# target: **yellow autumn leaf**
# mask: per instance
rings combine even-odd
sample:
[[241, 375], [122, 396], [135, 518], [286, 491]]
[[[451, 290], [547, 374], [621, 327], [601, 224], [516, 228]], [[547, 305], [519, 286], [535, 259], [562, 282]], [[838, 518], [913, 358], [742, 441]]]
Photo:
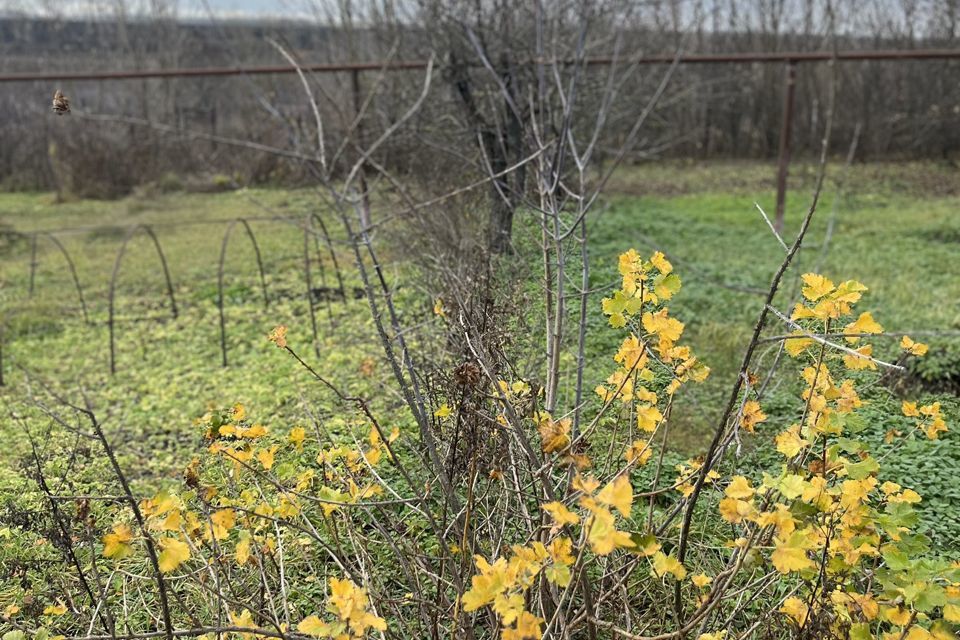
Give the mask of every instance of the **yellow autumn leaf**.
[[816, 301], [832, 292], [835, 288], [834, 283], [827, 279], [821, 275], [812, 273], [806, 273], [801, 276], [803, 283], [802, 292], [803, 296], [812, 302]]
[[768, 416], [762, 411], [759, 402], [752, 400], [744, 402], [740, 423], [745, 430], [752, 433], [755, 432], [755, 426], [760, 423], [766, 421]]
[[63, 601], [58, 601], [57, 605], [49, 605], [45, 607], [43, 611], [43, 615], [47, 615], [58, 616], [64, 615], [67, 611], [67, 607]]
[[563, 451], [568, 447], [571, 441], [569, 435], [572, 423], [570, 419], [565, 419], [557, 421], [547, 418], [538, 425], [538, 430], [541, 437], [541, 447], [544, 453], [551, 453]]
[[911, 620], [912, 616], [909, 610], [903, 608], [898, 606], [899, 607], [889, 607], [884, 610], [884, 617], [893, 624], [900, 626], [906, 626]]
[[872, 355], [872, 345], [865, 345], [855, 350], [859, 355], [847, 354], [843, 356], [843, 362], [847, 368], [853, 370], [876, 369], [878, 365], [870, 358]]
[[913, 341], [909, 336], [903, 336], [900, 343], [900, 347], [913, 355], [924, 356], [928, 351], [928, 345], [918, 342]]
[[501, 636], [502, 640], [538, 640], [542, 637], [541, 626], [544, 620], [524, 610], [517, 619], [515, 627], [503, 629]]
[[239, 538], [235, 548], [235, 555], [237, 564], [242, 566], [246, 564], [250, 557], [250, 552], [252, 536], [249, 531], [244, 530], [239, 533]]
[[744, 477], [739, 475], [733, 477], [731, 481], [724, 491], [725, 495], [729, 497], [744, 500], [748, 499], [754, 495], [755, 491], [750, 485], [749, 481]]
[[234, 526], [236, 517], [234, 509], [222, 509], [215, 512], [210, 516], [211, 524], [206, 536], [208, 540], [212, 538], [219, 541], [229, 536], [229, 532]]
[[712, 583], [713, 579], [705, 574], [700, 574], [696, 575], [691, 578], [692, 583], [699, 588], [703, 588], [707, 586]]
[[304, 634], [320, 638], [333, 637], [335, 633], [334, 626], [329, 623], [322, 621], [317, 615], [310, 615], [302, 620], [297, 626], [297, 630]]
[[269, 340], [274, 343], [277, 347], [282, 349], [287, 347], [286, 335], [287, 333], [287, 327], [283, 325], [279, 325], [272, 330], [268, 337]]
[[796, 357], [815, 342], [813, 339], [804, 337], [802, 332], [797, 331], [792, 334], [801, 337], [792, 337], [784, 340], [784, 348], [791, 357]]
[[104, 547], [103, 554], [106, 558], [121, 559], [131, 554], [133, 550], [130, 544], [133, 538], [132, 531], [128, 525], [122, 523], [114, 526], [112, 533], [106, 534], [103, 538]]
[[608, 555], [620, 547], [630, 547], [635, 546], [629, 533], [616, 530], [613, 515], [607, 508], [597, 508], [590, 519], [590, 526], [588, 534], [588, 541], [595, 554], [603, 556]]
[[718, 508], [721, 515], [726, 521], [736, 524], [743, 522], [748, 517], [754, 513], [755, 509], [751, 502], [730, 497], [721, 499]]
[[257, 459], [260, 463], [264, 470], [270, 470], [274, 464], [275, 456], [278, 446], [275, 445], [268, 448], [259, 450], [256, 455]]
[[[879, 334], [884, 331], [883, 327], [874, 320], [870, 312], [863, 312], [855, 321], [848, 324], [844, 329], [844, 333], [851, 334]], [[848, 343], [855, 344], [859, 342], [860, 338], [859, 335], [845, 338]]]
[[503, 625], [509, 625], [513, 623], [523, 611], [525, 603], [523, 595], [516, 593], [502, 593], [495, 596], [492, 608], [499, 617]]
[[657, 425], [663, 418], [661, 413], [656, 406], [641, 406], [637, 408], [637, 424], [640, 429], [647, 432], [651, 432], [655, 430]]
[[302, 450], [306, 435], [305, 429], [302, 427], [293, 427], [288, 434], [288, 441], [295, 446], [298, 451]]
[[777, 451], [784, 455], [785, 457], [790, 458], [797, 456], [799, 452], [810, 445], [811, 443], [800, 436], [800, 426], [794, 423], [790, 428], [776, 436], [775, 441]]
[[635, 463], [640, 466], [645, 465], [650, 459], [653, 452], [649, 442], [641, 440], [635, 440], [625, 452], [625, 458], [628, 463]]
[[780, 612], [785, 614], [794, 620], [801, 627], [805, 624], [808, 613], [808, 606], [804, 601], [796, 597], [792, 596], [784, 600], [783, 604], [779, 610]]
[[190, 557], [190, 549], [187, 543], [175, 538], [160, 538], [157, 542], [160, 552], [158, 559], [159, 568], [161, 572], [166, 573], [171, 572]]
[[660, 550], [652, 556], [652, 567], [654, 574], [658, 577], [663, 577], [668, 574], [672, 575], [678, 580], [683, 580], [687, 573], [686, 568], [676, 558], [671, 555], [667, 555]]
[[543, 508], [550, 514], [557, 526], [574, 525], [579, 523], [580, 519], [578, 515], [570, 511], [563, 503], [554, 501], [543, 505]]
[[445, 403], [444, 403], [434, 412], [434, 416], [441, 419], [448, 417], [452, 412], [451, 408]]
[[779, 572], [785, 574], [815, 568], [815, 564], [807, 555], [807, 549], [811, 542], [805, 531], [795, 531], [786, 539], [776, 538], [774, 542], [775, 548], [771, 556], [771, 561]]
[[656, 268], [663, 274], [668, 274], [672, 272], [673, 268], [671, 264], [662, 252], [656, 251], [651, 257], [650, 261], [653, 265]]
[[625, 517], [629, 517], [631, 512], [633, 497], [633, 492], [631, 484], [627, 476], [624, 474], [619, 476], [614, 480], [606, 485], [596, 496], [597, 500], [605, 504], [615, 508]]
[[944, 620], [953, 623], [960, 623], [960, 605], [949, 603], [944, 606], [942, 611]]

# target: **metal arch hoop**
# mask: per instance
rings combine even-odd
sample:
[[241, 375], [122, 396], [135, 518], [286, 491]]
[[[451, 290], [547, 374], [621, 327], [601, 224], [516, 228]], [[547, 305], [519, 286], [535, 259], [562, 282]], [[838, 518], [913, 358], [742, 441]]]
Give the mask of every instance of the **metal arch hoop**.
[[222, 366], [228, 366], [228, 359], [226, 341], [226, 328], [223, 287], [225, 259], [231, 233], [235, 225], [239, 223], [243, 226], [255, 252], [264, 304], [265, 309], [269, 307], [269, 300], [261, 252], [255, 236], [247, 220], [238, 218], [228, 224], [222, 240], [218, 266], [218, 305], [220, 329], [220, 340], [222, 359]]
[[115, 302], [116, 284], [123, 258], [130, 240], [136, 235], [137, 231], [142, 230], [150, 237], [160, 260], [171, 306], [172, 316], [175, 320], [179, 315], [167, 261], [158, 239], [150, 225], [141, 224], [131, 227], [124, 239], [114, 263], [109, 288], [109, 309], [108, 322], [110, 349], [110, 371], [113, 375], [116, 370], [115, 337]]
[[32, 298], [35, 287], [35, 275], [39, 262], [37, 249], [38, 237], [42, 236], [48, 238], [57, 248], [66, 262], [77, 294], [84, 320], [88, 325], [90, 322], [88, 312], [81, 284], [79, 280], [74, 261], [62, 242], [52, 232], [40, 231], [32, 234], [31, 259], [29, 294]]

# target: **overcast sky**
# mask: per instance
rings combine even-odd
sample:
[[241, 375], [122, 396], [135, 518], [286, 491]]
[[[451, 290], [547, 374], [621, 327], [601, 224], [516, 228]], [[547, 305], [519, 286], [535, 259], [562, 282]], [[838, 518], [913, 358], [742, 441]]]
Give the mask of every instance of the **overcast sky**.
[[[317, 16], [313, 11], [331, 0], [163, 0], [158, 4], [168, 4], [176, 7], [176, 15], [185, 18], [207, 17], [212, 13], [219, 18], [308, 18]], [[149, 0], [0, 0], [0, 13], [43, 15], [53, 17], [103, 15], [111, 15], [120, 3], [127, 5], [130, 14], [150, 13], [153, 3]]]

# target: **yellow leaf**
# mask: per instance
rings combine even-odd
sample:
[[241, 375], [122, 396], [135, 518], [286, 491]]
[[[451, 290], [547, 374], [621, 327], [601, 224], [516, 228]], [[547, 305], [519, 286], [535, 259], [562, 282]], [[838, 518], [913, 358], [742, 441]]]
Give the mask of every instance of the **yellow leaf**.
[[216, 540], [221, 540], [228, 537], [230, 528], [231, 530], [235, 523], [235, 513], [233, 509], [222, 509], [217, 511], [210, 516], [211, 526], [206, 537], [208, 540], [212, 537]]
[[492, 566], [481, 556], [475, 556], [475, 561], [480, 573], [471, 577], [471, 589], [464, 593], [462, 597], [462, 602], [465, 612], [475, 611], [493, 602], [496, 596], [503, 592], [507, 588], [506, 575], [508, 567], [506, 561], [500, 558]]
[[628, 463], [635, 463], [641, 466], [645, 465], [650, 459], [652, 455], [652, 448], [648, 442], [641, 440], [635, 440], [625, 453], [625, 457]]
[[267, 449], [260, 450], [257, 454], [257, 459], [265, 470], [270, 470], [274, 464], [275, 456], [278, 446], [275, 445]]
[[43, 615], [59, 616], [63, 615], [67, 612], [67, 608], [63, 601], [58, 601], [57, 605], [49, 605], [43, 609]]
[[576, 491], [582, 492], [586, 494], [592, 494], [599, 486], [599, 482], [591, 476], [587, 476], [585, 477], [578, 473], [574, 478], [571, 484], [572, 488]]
[[729, 497], [722, 499], [719, 504], [719, 511], [722, 517], [729, 522], [737, 524], [753, 514], [755, 510], [751, 502]]
[[900, 343], [901, 348], [914, 355], [923, 356], [928, 352], [928, 345], [923, 343], [915, 342], [908, 336], [903, 336]]
[[544, 621], [540, 618], [524, 610], [517, 619], [516, 627], [503, 629], [501, 636], [502, 640], [539, 640], [542, 636], [541, 625]]
[[568, 447], [571, 441], [569, 434], [571, 426], [571, 419], [564, 419], [559, 421], [555, 421], [551, 419], [546, 419], [539, 424], [538, 428], [542, 441], [541, 445], [544, 453], [550, 453], [563, 451]]
[[831, 281], [818, 274], [810, 273], [806, 273], [801, 276], [804, 283], [802, 290], [802, 295], [813, 303], [833, 291], [835, 287]]
[[900, 626], [904, 626], [910, 623], [912, 616], [910, 611], [898, 606], [894, 608], [895, 607], [886, 608], [884, 614], [887, 620], [896, 625]]
[[794, 423], [790, 428], [776, 436], [775, 440], [777, 451], [788, 458], [792, 458], [798, 455], [800, 451], [812, 444], [800, 436], [800, 426]]
[[157, 543], [161, 551], [158, 560], [159, 567], [161, 572], [166, 573], [171, 572], [190, 557], [190, 549], [188, 544], [176, 538], [160, 538]]
[[277, 347], [282, 349], [287, 347], [286, 334], [288, 329], [283, 325], [279, 325], [272, 330], [268, 337], [269, 340], [274, 343]]
[[960, 623], [960, 605], [947, 603], [943, 608], [943, 617], [947, 622], [956, 623]]
[[666, 555], [662, 551], [658, 551], [652, 558], [652, 565], [654, 573], [657, 577], [662, 577], [668, 574], [672, 575], [678, 580], [682, 580], [686, 575], [686, 569], [675, 557]]
[[254, 439], [265, 436], [268, 432], [267, 428], [260, 424], [256, 424], [248, 428], [237, 429], [237, 436], [241, 438]]
[[775, 549], [772, 553], [771, 560], [777, 570], [784, 574], [815, 568], [815, 563], [807, 555], [806, 550], [809, 543], [809, 539], [804, 531], [795, 531], [788, 539], [776, 538], [775, 543]]
[[724, 492], [727, 497], [745, 500], [753, 496], [755, 492], [746, 478], [742, 476], [734, 476]]
[[492, 608], [500, 618], [502, 624], [509, 625], [513, 623], [523, 611], [525, 602], [524, 597], [518, 593], [509, 594], [502, 593], [495, 596]]
[[699, 588], [703, 588], [712, 583], [713, 579], [705, 574], [701, 573], [692, 577], [691, 580], [695, 586]]
[[741, 426], [749, 432], [754, 433], [756, 425], [767, 420], [767, 415], [761, 409], [759, 402], [752, 400], [748, 400], [744, 405], [741, 417]]
[[445, 403], [444, 403], [434, 412], [434, 416], [441, 419], [448, 417], [452, 412], [451, 408]]
[[805, 623], [808, 613], [808, 606], [800, 599], [796, 597], [788, 597], [783, 603], [779, 611], [791, 617], [801, 628]]
[[671, 264], [662, 252], [656, 251], [652, 256], [650, 260], [654, 267], [658, 269], [661, 273], [666, 275], [672, 272], [673, 268]]
[[433, 309], [435, 315], [442, 317], [446, 317], [447, 314], [444, 305], [442, 298], [437, 297], [435, 301]]
[[237, 564], [242, 566], [246, 564], [250, 557], [250, 550], [252, 537], [249, 531], [244, 530], [240, 532], [238, 541], [235, 550]]
[[[809, 338], [801, 337], [789, 338], [784, 341], [784, 348], [791, 357], [796, 357], [808, 347], [814, 344], [814, 340]], [[792, 335], [804, 336], [802, 332], [795, 332]]]
[[663, 418], [661, 412], [654, 406], [641, 406], [637, 408], [637, 424], [640, 429], [647, 432], [651, 432], [655, 430], [657, 425]]
[[304, 634], [316, 637], [332, 637], [334, 632], [333, 625], [323, 621], [316, 615], [311, 615], [301, 621], [297, 626], [297, 630]]
[[616, 531], [613, 514], [606, 508], [598, 508], [590, 519], [590, 526], [588, 534], [588, 541], [595, 554], [603, 556], [608, 555], [619, 547], [631, 547], [635, 545], [628, 532]]
[[580, 519], [578, 515], [572, 512], [561, 502], [551, 502], [543, 505], [543, 508], [550, 514], [557, 526], [574, 525], [579, 523]]
[[855, 350], [862, 356], [850, 355], [843, 355], [843, 362], [847, 368], [852, 370], [877, 369], [876, 363], [868, 357], [872, 356], [872, 345], [865, 345]]
[[103, 539], [104, 546], [103, 555], [108, 558], [119, 559], [126, 557], [132, 553], [132, 548], [130, 544], [133, 538], [132, 532], [129, 526], [123, 523], [114, 525], [113, 532], [105, 535]]
[[[851, 334], [879, 334], [884, 331], [883, 327], [874, 320], [870, 312], [864, 312], [853, 322], [845, 326], [844, 333]], [[858, 337], [846, 337], [848, 343], [855, 344], [861, 339]]]
[[632, 487], [628, 477], [624, 474], [619, 476], [614, 480], [606, 485], [596, 496], [599, 501], [615, 508], [625, 517], [629, 517], [631, 512], [633, 497]]
[[167, 512], [180, 506], [180, 500], [174, 495], [165, 490], [161, 490], [154, 497], [140, 501], [139, 507], [143, 515], [149, 517], [162, 515]]
[[289, 431], [288, 441], [294, 445], [297, 450], [301, 450], [306, 437], [306, 433], [304, 427], [295, 427]]
[[183, 521], [181, 513], [179, 510], [173, 510], [168, 513], [166, 518], [156, 528], [162, 531], [179, 531]]

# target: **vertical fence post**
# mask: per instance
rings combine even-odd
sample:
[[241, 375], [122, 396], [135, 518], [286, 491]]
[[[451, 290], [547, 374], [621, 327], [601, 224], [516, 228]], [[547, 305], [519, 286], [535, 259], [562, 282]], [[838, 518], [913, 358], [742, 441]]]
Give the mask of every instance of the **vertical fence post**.
[[32, 236], [30, 264], [29, 279], [29, 290], [28, 294], [31, 299], [34, 295], [35, 281], [35, 277], [37, 265], [37, 253], [38, 233], [34, 232]]
[[[356, 143], [360, 153], [364, 153], [364, 139], [361, 112], [362, 107], [359, 70], [353, 69], [351, 73], [351, 90], [355, 123]], [[358, 174], [359, 183], [361, 194], [361, 226], [366, 230], [370, 225], [370, 207], [368, 191], [363, 162], [362, 159]]]
[[786, 62], [786, 69], [780, 138], [779, 143], [775, 227], [778, 232], [782, 231], [784, 226], [786, 191], [791, 149], [791, 139], [793, 115], [795, 98], [796, 74], [796, 61], [791, 59]]
[[315, 312], [313, 304], [313, 291], [311, 274], [309, 242], [312, 231], [312, 215], [308, 213], [305, 217], [305, 221], [303, 229], [303, 245], [304, 271], [306, 290], [306, 297], [311, 325], [314, 351], [318, 358], [320, 356], [318, 332]]

